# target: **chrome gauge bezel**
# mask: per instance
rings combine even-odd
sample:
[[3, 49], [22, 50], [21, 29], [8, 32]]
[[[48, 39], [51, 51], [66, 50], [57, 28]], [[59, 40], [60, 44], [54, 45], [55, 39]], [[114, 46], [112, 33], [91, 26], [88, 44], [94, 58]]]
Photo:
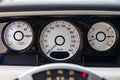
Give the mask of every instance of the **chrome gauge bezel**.
[[[7, 47], [9, 53], [10, 52], [23, 53], [30, 49], [32, 46], [34, 42], [34, 34], [33, 29], [30, 23], [26, 21], [22, 20], [14, 20], [16, 21], [11, 21], [7, 23], [6, 24], [3, 29], [2, 32], [2, 40], [5, 46]], [[30, 44], [29, 43], [29, 47], [28, 45], [25, 49], [19, 50], [17, 50], [13, 49], [7, 45], [4, 39], [4, 32], [6, 28], [7, 28], [9, 24], [13, 23], [14, 22], [24, 22], [28, 24], [31, 29], [32, 33], [33, 37], [32, 35], [32, 40]]]
[[[39, 45], [38, 44], [39, 48], [39, 51], [43, 53], [41, 54], [47, 59], [53, 62], [64, 62], [68, 61], [72, 59], [77, 55], [81, 55], [81, 53], [80, 53], [83, 48], [83, 33], [81, 29], [77, 27], [74, 23], [67, 20], [63, 20], [61, 19], [59, 20], [53, 20], [49, 21], [43, 25], [42, 26], [40, 29], [39, 34], [39, 41], [38, 39]], [[41, 34], [44, 28], [49, 24], [53, 22], [55, 22], [56, 21], [64, 21], [69, 23], [72, 24], [77, 31], [79, 35], [80, 41], [79, 47], [75, 54], [71, 57], [63, 59], [57, 59], [48, 57], [43, 51], [40, 45], [41, 44], [40, 40]]]
[[[116, 47], [116, 44], [119, 39], [119, 34], [115, 26], [115, 25], [112, 24], [112, 23], [105, 21], [99, 21], [101, 22], [96, 22], [92, 24], [87, 33], [87, 40], [89, 45], [93, 50], [101, 53], [108, 52], [112, 50]], [[101, 51], [103, 50], [98, 50], [93, 48], [90, 44], [88, 40], [88, 35], [91, 28], [93, 26], [98, 23], [105, 23], [112, 27], [113, 31], [114, 30], [116, 37], [115, 35], [116, 38], [114, 43], [109, 49], [105, 50]]]

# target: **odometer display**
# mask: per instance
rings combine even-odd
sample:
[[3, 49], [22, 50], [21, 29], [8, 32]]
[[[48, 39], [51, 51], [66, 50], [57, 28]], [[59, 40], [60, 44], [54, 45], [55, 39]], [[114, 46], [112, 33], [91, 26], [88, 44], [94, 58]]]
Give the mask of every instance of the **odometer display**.
[[60, 61], [65, 60], [70, 58], [74, 55], [75, 55], [79, 48], [80, 50], [81, 46], [81, 34], [79, 34], [79, 33], [75, 26], [72, 24], [66, 21], [56, 21], [49, 23], [42, 31], [40, 35], [40, 45], [41, 49], [46, 56], [54, 60]]

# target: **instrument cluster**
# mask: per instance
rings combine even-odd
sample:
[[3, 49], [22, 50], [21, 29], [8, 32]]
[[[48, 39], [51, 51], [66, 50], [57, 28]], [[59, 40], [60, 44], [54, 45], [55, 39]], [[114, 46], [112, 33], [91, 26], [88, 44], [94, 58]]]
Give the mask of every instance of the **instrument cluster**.
[[92, 55], [92, 56], [99, 55], [104, 55], [106, 56], [108, 54], [113, 55], [115, 54], [109, 54], [113, 51], [116, 50], [116, 44], [118, 43], [119, 39], [119, 34], [117, 27], [113, 22], [109, 21], [98, 20], [98, 21], [93, 20], [93, 21], [88, 20], [88, 21], [82, 18], [79, 21], [78, 17], [76, 20], [71, 19], [59, 18], [60, 17], [54, 19], [49, 20], [49, 18], [44, 19], [44, 20], [36, 18], [30, 21], [29, 19], [18, 19], [11, 21], [6, 22], [2, 31], [2, 40], [4, 44], [7, 48], [8, 49], [6, 53], [9, 54], [13, 53], [21, 55], [26, 54], [33, 54], [38, 55], [38, 60], [41, 60], [42, 58], [43, 57], [51, 61], [52, 62], [58, 62], [69, 61], [74, 60], [77, 56], [77, 59], [83, 58], [83, 56], [87, 56]]

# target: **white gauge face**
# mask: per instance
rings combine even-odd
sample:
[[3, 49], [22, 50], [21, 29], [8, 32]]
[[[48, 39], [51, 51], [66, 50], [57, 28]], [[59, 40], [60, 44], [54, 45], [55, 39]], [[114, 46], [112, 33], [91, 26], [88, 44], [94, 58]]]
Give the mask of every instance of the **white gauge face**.
[[4, 35], [3, 39], [5, 43], [10, 49], [18, 51], [26, 49], [28, 47], [30, 47], [28, 46], [32, 43], [33, 37], [33, 32], [31, 27], [27, 22], [21, 21], [17, 21], [13, 22], [7, 25], [5, 29], [3, 35], [4, 33], [3, 37]]
[[41, 33], [40, 38], [40, 46], [44, 54], [48, 57], [54, 60], [59, 61], [65, 60], [70, 58], [74, 55], [75, 55], [79, 48], [81, 43], [80, 44], [81, 40], [81, 36], [75, 27], [75, 26], [70, 23], [66, 21], [55, 21], [50, 23], [46, 26], [45, 27]]
[[99, 22], [95, 24], [94, 24], [90, 29], [88, 33], [88, 41], [91, 47], [96, 50], [100, 51], [104, 51], [109, 50], [112, 46], [113, 48], [113, 44], [114, 45], [116, 41], [116, 36], [117, 38], [116, 33], [115, 29], [109, 24], [104, 22], [103, 22]]

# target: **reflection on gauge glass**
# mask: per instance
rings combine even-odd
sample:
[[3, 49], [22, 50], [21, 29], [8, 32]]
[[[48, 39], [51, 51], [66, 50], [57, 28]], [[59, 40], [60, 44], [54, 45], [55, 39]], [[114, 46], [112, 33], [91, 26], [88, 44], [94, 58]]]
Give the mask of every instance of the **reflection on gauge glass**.
[[75, 55], [79, 48], [80, 49], [82, 47], [81, 42], [81, 34], [79, 34], [79, 33], [75, 26], [72, 24], [66, 21], [58, 20], [60, 21], [55, 21], [50, 23], [46, 26], [45, 27], [41, 33], [40, 38], [40, 46], [44, 54], [48, 57], [53, 60], [59, 61], [66, 60], [70, 58], [74, 55]]
[[116, 29], [111, 25], [105, 22], [99, 22], [95, 24], [90, 28], [90, 29], [88, 33], [88, 41], [91, 47], [96, 50], [99, 51], [105, 51], [110, 49], [111, 48], [112, 48], [116, 41], [117, 37], [116, 33]]
[[31, 27], [27, 22], [21, 21], [16, 21], [14, 22], [13, 22], [7, 25], [3, 33], [3, 40], [7, 46], [11, 49], [16, 51], [20, 51], [25, 49], [29, 47], [32, 42], [33, 38], [33, 32]]

